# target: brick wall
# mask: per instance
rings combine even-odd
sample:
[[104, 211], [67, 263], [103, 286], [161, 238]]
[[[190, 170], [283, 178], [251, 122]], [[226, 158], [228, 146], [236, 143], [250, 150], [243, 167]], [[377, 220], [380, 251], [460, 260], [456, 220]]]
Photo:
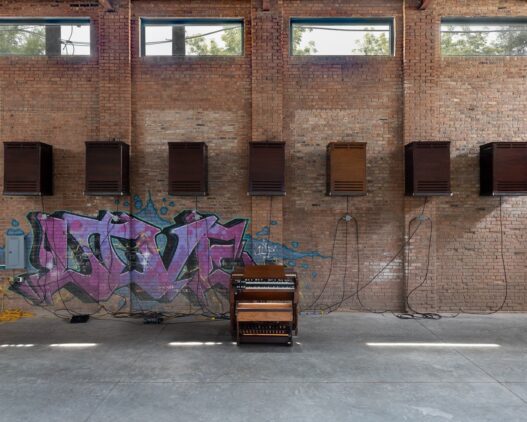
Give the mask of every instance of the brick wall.
[[[268, 253], [299, 271], [304, 308], [404, 310], [406, 293], [422, 282], [429, 261], [428, 279], [410, 298], [411, 308], [421, 311], [485, 311], [498, 308], [505, 293], [500, 250], [499, 199], [479, 197], [478, 162], [479, 144], [497, 140], [527, 141], [527, 58], [444, 58], [439, 53], [439, 27], [441, 16], [527, 16], [527, 2], [519, 0], [434, 1], [427, 11], [418, 11], [418, 1], [384, 0], [269, 0], [264, 11], [262, 0], [157, 0], [115, 1], [117, 11], [109, 14], [93, 2], [0, 0], [0, 16], [79, 16], [92, 18], [93, 54], [90, 58], [0, 57], [0, 141], [37, 140], [53, 144], [55, 157], [55, 195], [48, 198], [0, 197], [0, 233], [17, 228], [31, 234], [26, 213], [66, 211], [69, 224], [92, 228], [99, 209], [116, 216], [120, 211], [137, 217], [123, 233], [135, 242], [111, 244], [115, 251], [95, 258], [90, 252], [90, 233], [77, 243], [92, 260], [81, 277], [72, 268], [54, 272], [52, 267], [61, 264], [52, 255], [71, 256], [72, 243], [33, 257], [49, 270], [47, 277], [32, 279], [31, 289], [8, 293], [8, 303], [14, 306], [33, 302], [51, 309], [64, 308], [93, 312], [154, 309], [185, 312], [206, 305], [219, 311], [226, 304], [220, 289], [206, 293], [211, 278], [221, 286], [228, 274], [206, 264], [216, 257], [241, 257], [242, 242], [233, 241], [233, 228], [245, 226], [246, 259], [260, 262]], [[396, 21], [395, 57], [291, 57], [289, 53], [289, 18], [312, 16], [394, 16]], [[243, 57], [211, 58], [139, 57], [140, 17], [244, 17], [245, 49]], [[453, 197], [429, 198], [424, 210], [433, 223], [422, 223], [408, 247], [402, 248], [417, 224], [412, 219], [422, 208], [425, 200], [403, 197], [403, 145], [416, 140], [451, 140]], [[118, 138], [132, 145], [132, 196], [121, 198], [87, 197], [83, 195], [84, 141]], [[502, 208], [506, 262], [509, 284], [505, 310], [527, 310], [527, 199], [506, 197]], [[325, 196], [325, 147], [330, 141], [368, 141], [368, 196], [348, 199]], [[209, 148], [209, 196], [201, 198], [167, 196], [168, 141], [206, 141]], [[247, 197], [247, 144], [251, 140], [285, 140], [287, 161], [287, 197]], [[174, 267], [161, 239], [183, 210], [197, 210], [207, 231], [201, 233], [194, 218], [176, 222], [180, 246], [217, 229], [222, 241], [200, 243], [184, 265]], [[126, 260], [126, 247], [139, 250], [137, 259], [146, 261], [140, 273], [123, 272], [107, 257]], [[193, 272], [190, 290], [175, 298], [169, 285]], [[22, 271], [3, 271], [4, 283]], [[114, 224], [100, 215], [103, 233]], [[83, 283], [96, 283], [90, 295], [83, 291]], [[340, 218], [348, 211], [355, 219], [347, 223]], [[162, 255], [165, 261], [152, 263], [153, 256]], [[208, 225], [209, 218], [217, 218], [216, 226]], [[49, 297], [40, 293], [49, 287]]]
[[[479, 145], [498, 140], [523, 141], [527, 140], [527, 122], [525, 115], [527, 108], [527, 62], [524, 58], [476, 57], [441, 57], [438, 32], [441, 16], [526, 16], [527, 6], [523, 1], [492, 1], [462, 2], [446, 0], [434, 3], [428, 11], [419, 12], [413, 7], [418, 2], [409, 2], [406, 14], [405, 104], [404, 109], [405, 120], [404, 142], [427, 139], [451, 141], [453, 198], [436, 198], [426, 206], [433, 219], [431, 273], [426, 287], [416, 292], [411, 303], [429, 309], [472, 312], [484, 309], [497, 309], [503, 301], [505, 290], [500, 248], [499, 198], [479, 197]], [[509, 282], [508, 295], [505, 310], [525, 310], [527, 295], [527, 270], [526, 258], [527, 231], [525, 225], [527, 214], [526, 199], [521, 197], [504, 197], [502, 212], [505, 248], [504, 253]], [[423, 251], [416, 251], [412, 258], [414, 263], [407, 269], [410, 289], [420, 282], [426, 258]], [[405, 212], [407, 221], [419, 206], [419, 201], [405, 199]], [[415, 239], [415, 245], [426, 244], [427, 240]], [[429, 236], [424, 230], [420, 236]]]

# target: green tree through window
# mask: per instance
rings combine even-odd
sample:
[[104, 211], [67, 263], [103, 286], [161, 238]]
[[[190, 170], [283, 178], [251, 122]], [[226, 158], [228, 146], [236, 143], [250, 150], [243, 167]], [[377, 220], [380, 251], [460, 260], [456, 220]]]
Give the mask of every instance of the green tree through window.
[[356, 43], [357, 47], [352, 51], [355, 53], [365, 55], [390, 55], [390, 42], [386, 34], [382, 33], [380, 35], [376, 35], [373, 33], [365, 33], [362, 40], [357, 40]]
[[[470, 32], [470, 26], [457, 27], [452, 25], [446, 26], [446, 31], [443, 29], [441, 41], [441, 47], [443, 55], [493, 55], [498, 54], [496, 47], [490, 42], [486, 33], [482, 32]], [[463, 32], [462, 34], [458, 34], [458, 32]]]
[[523, 23], [518, 24], [516, 23], [507, 24], [499, 23], [494, 24], [490, 23], [485, 25], [479, 24], [443, 24], [441, 28], [441, 50], [443, 55], [448, 56], [464, 56], [479, 55], [483, 56], [506, 55], [527, 55], [527, 24]]
[[292, 36], [292, 49], [293, 55], [304, 56], [315, 54], [317, 51], [316, 46], [314, 41], [310, 41], [302, 47], [301, 45], [303, 40], [303, 37], [306, 32], [311, 32], [313, 29], [301, 26], [296, 26], [293, 31]]
[[339, 19], [325, 18], [315, 18], [309, 19], [297, 18], [292, 20], [292, 32], [291, 51], [294, 56], [316, 55], [327, 56], [336, 56], [373, 55], [388, 56], [392, 55], [392, 35], [393, 27], [391, 19], [361, 19], [343, 18]]
[[200, 34], [186, 37], [185, 42], [188, 49], [188, 54], [193, 55], [229, 56], [242, 54], [242, 28], [239, 26], [232, 27], [224, 26], [222, 30], [221, 40], [224, 45], [220, 45], [215, 39], [207, 39], [205, 34]]
[[41, 55], [45, 54], [45, 27], [41, 26], [0, 25], [0, 55]]

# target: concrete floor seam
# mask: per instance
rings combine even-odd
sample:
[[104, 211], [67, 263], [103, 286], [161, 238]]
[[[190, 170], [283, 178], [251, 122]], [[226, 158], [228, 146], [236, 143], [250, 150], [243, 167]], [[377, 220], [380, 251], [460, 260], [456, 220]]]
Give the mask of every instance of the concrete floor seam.
[[509, 388], [506, 384], [506, 382], [502, 382], [498, 380], [471, 359], [467, 356], [465, 356], [462, 352], [458, 351], [461, 355], [475, 366], [477, 367], [488, 375], [496, 381], [496, 383], [500, 385], [512, 394], [519, 399], [527, 406], [527, 400], [526, 400]]
[[83, 422], [88, 422], [90, 419], [104, 403], [107, 400], [111, 393], [116, 387], [119, 383], [120, 382], [115, 382], [106, 394], [101, 399], [94, 408], [93, 410]]
[[[508, 387], [507, 385], [500, 381], [487, 371], [467, 356], [461, 351], [456, 349], [456, 353], [460, 355], [474, 366], [484, 373], [492, 379], [493, 379], [495, 383], [499, 385], [506, 390], [511, 394], [522, 402], [527, 406], [527, 401]], [[424, 325], [419, 321], [420, 325], [426, 329], [440, 341], [444, 341], [444, 339], [439, 336], [434, 332]]]

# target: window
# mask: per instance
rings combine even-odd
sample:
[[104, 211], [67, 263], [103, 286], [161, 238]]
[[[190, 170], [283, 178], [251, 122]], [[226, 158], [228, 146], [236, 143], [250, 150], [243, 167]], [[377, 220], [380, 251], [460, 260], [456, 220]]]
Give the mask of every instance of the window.
[[243, 52], [243, 19], [142, 19], [142, 56], [241, 56]]
[[394, 18], [293, 18], [291, 22], [291, 55], [297, 56], [392, 56], [394, 49]]
[[0, 19], [0, 55], [41, 56], [90, 56], [90, 19]]
[[441, 51], [444, 56], [527, 56], [527, 18], [443, 18], [441, 26]]

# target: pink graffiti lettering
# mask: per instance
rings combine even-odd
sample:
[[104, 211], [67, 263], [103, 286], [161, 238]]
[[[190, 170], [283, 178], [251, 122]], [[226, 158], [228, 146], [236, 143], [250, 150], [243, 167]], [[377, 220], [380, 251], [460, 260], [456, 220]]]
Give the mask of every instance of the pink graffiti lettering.
[[239, 219], [222, 225], [214, 215], [202, 215], [191, 211], [180, 214], [173, 225], [162, 229], [126, 213], [102, 211], [96, 218], [81, 216], [66, 212], [58, 212], [53, 214], [31, 213], [27, 216], [33, 229], [33, 243], [30, 256], [31, 265], [37, 270], [21, 276], [14, 289], [35, 303], [52, 303], [52, 296], [61, 289], [67, 288], [86, 301], [106, 301], [120, 288], [133, 287], [135, 292], [151, 300], [170, 302], [185, 289], [201, 299], [208, 289], [221, 287], [227, 289], [233, 264], [252, 264], [252, 259], [244, 249], [244, 235], [248, 221]]

